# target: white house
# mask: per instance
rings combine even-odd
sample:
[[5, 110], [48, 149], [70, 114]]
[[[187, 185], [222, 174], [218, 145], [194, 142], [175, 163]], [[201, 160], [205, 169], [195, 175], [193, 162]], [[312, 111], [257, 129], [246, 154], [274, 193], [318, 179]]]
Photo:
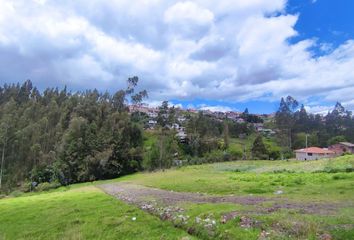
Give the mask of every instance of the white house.
[[296, 158], [298, 160], [317, 160], [323, 158], [330, 158], [335, 156], [335, 152], [333, 151], [331, 151], [326, 148], [312, 147], [308, 147], [310, 148], [307, 148], [295, 150]]

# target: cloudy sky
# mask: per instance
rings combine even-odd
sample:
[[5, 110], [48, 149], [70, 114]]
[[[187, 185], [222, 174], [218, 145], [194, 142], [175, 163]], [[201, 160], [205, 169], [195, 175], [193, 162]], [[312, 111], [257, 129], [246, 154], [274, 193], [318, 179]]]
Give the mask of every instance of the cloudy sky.
[[126, 78], [139, 75], [141, 88], [149, 90], [149, 103], [155, 104], [162, 100], [169, 100], [176, 104], [214, 110], [243, 110], [247, 105], [252, 112], [272, 112], [276, 110], [280, 97], [290, 95], [303, 102], [311, 112], [325, 111], [337, 101], [354, 110], [354, 14], [354, 1], [348, 0], [335, 1], [331, 0], [198, 0], [185, 1], [171, 0], [39, 0], [0, 0], [0, 83], [21, 82], [28, 78], [41, 88], [66, 85], [73, 91], [91, 88], [113, 92], [125, 86]]

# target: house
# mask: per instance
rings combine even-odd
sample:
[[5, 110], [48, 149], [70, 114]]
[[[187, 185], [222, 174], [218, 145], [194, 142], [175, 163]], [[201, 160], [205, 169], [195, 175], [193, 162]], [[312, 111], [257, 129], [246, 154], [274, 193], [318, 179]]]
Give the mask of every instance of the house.
[[259, 132], [263, 131], [264, 130], [263, 125], [263, 123], [254, 123], [253, 125], [256, 131]]
[[178, 131], [176, 135], [176, 136], [180, 141], [181, 142], [183, 143], [186, 142], [187, 138], [187, 134], [183, 131]]
[[271, 129], [262, 128], [264, 129], [260, 130], [260, 132], [261, 132], [267, 136], [270, 136], [275, 134], [276, 132]]
[[339, 142], [339, 143], [329, 146], [329, 150], [333, 151], [337, 154], [335, 155], [341, 155], [345, 153], [349, 153], [354, 154], [354, 145], [353, 143], [345, 142]]
[[153, 120], [149, 120], [148, 123], [150, 129], [154, 129], [157, 124], [157, 121]]
[[241, 118], [239, 118], [235, 121], [238, 123], [245, 123], [245, 120]]
[[310, 147], [308, 148], [307, 148], [295, 150], [296, 158], [298, 160], [317, 160], [323, 158], [330, 158], [335, 156], [335, 152], [327, 149], [328, 148]]
[[158, 113], [157, 112], [153, 110], [149, 110], [147, 114], [150, 118], [157, 118], [158, 117]]
[[178, 122], [183, 123], [186, 121], [186, 118], [182, 116], [180, 116], [177, 118]]

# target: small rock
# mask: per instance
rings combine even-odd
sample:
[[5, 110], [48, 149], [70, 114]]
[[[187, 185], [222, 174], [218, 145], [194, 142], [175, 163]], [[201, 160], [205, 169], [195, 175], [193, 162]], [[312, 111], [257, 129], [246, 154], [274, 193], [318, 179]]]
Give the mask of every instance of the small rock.
[[332, 240], [332, 236], [330, 234], [326, 233], [324, 234], [323, 234], [318, 238], [321, 240]]
[[240, 225], [242, 228], [251, 228], [253, 225], [253, 221], [252, 219], [245, 216], [243, 216], [239, 219], [241, 220]]
[[274, 192], [274, 194], [278, 195], [283, 194], [283, 191], [281, 190], [276, 190], [278, 191]]
[[270, 233], [265, 231], [264, 229], [260, 234], [258, 239], [260, 240], [264, 240], [268, 238], [267, 237], [271, 234]]
[[187, 231], [189, 235], [190, 234], [192, 235], [195, 234], [195, 228], [193, 227], [189, 227]]

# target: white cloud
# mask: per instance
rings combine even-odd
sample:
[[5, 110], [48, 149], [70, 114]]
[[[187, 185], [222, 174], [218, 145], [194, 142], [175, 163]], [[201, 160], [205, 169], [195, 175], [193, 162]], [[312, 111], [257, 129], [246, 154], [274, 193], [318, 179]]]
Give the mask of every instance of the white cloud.
[[203, 104], [201, 105], [199, 105], [198, 109], [201, 110], [209, 110], [213, 112], [222, 112], [235, 111], [235, 109], [233, 109], [233, 108], [221, 105], [215, 105], [211, 106]]
[[204, 25], [208, 25], [212, 23], [214, 19], [213, 13], [210, 10], [202, 8], [195, 3], [190, 1], [186, 1], [184, 2], [178, 2], [166, 10], [164, 16], [164, 20], [168, 23], [179, 23], [184, 24], [186, 23], [191, 24]]
[[333, 110], [333, 106], [324, 106], [319, 105], [315, 106], [305, 106], [306, 111], [310, 113], [316, 114], [325, 115], [329, 112]]
[[207, 34], [209, 30], [212, 25], [214, 19], [214, 15], [210, 10], [203, 8], [199, 6], [195, 3], [190, 1], [186, 1], [184, 2], [178, 2], [172, 6], [167, 9], [164, 14], [164, 20], [168, 25], [172, 39], [176, 37], [183, 38], [188, 38], [198, 40]]
[[[330, 43], [312, 39], [307, 39], [297, 43], [290, 43], [289, 39], [298, 34], [294, 27], [300, 16], [286, 14], [286, 0], [242, 0], [238, 1], [226, 0], [199, 0], [189, 1], [167, 0], [150, 0], [130, 1], [126, 0], [58, 1], [43, 0], [25, 1], [12, 1], [0, 0], [0, 80], [16, 82], [29, 78], [42, 86], [62, 84], [73, 85], [77, 88], [95, 87], [102, 90], [109, 89], [114, 90], [123, 86], [126, 78], [137, 74], [141, 79], [141, 86], [149, 91], [150, 100], [158, 102], [164, 99], [222, 99], [226, 101], [244, 101], [252, 99], [274, 100], [289, 94], [301, 100], [305, 100], [313, 96], [326, 101], [342, 101], [352, 105], [354, 86], [354, 40], [349, 40], [335, 49]], [[322, 50], [322, 56], [318, 57], [312, 53], [313, 46]]]

